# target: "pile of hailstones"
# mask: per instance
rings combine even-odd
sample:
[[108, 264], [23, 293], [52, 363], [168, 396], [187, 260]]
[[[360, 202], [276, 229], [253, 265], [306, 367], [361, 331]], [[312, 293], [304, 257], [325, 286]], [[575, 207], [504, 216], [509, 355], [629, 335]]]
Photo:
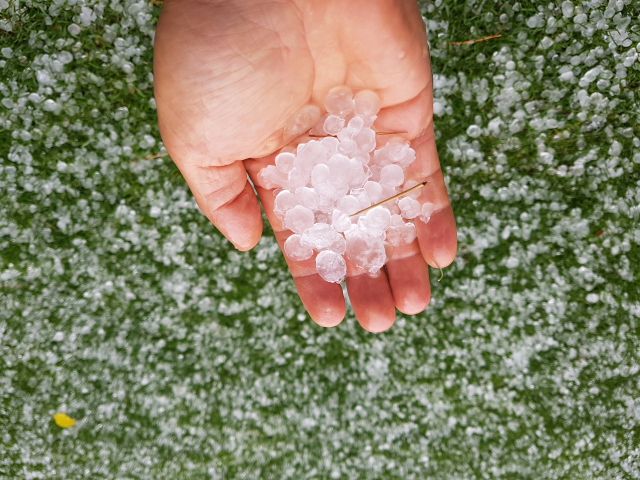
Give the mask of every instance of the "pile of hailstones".
[[407, 142], [390, 142], [376, 151], [376, 132], [371, 128], [380, 109], [380, 100], [374, 92], [366, 90], [358, 93], [354, 98], [350, 88], [342, 86], [331, 89], [325, 100], [326, 114], [322, 115], [316, 106], [307, 106], [291, 118], [285, 128], [289, 134], [297, 135], [311, 129], [311, 134], [326, 137], [300, 144], [296, 149], [285, 149], [275, 157], [275, 166], [271, 165], [260, 171], [261, 182], [267, 189], [276, 189], [274, 212], [283, 220], [284, 227], [294, 232], [284, 243], [285, 253], [290, 260], [299, 261], [307, 260], [317, 251], [316, 264], [317, 272], [327, 282], [341, 283], [346, 275], [345, 254], [352, 263], [374, 275], [383, 267], [392, 248], [410, 243], [417, 237], [414, 223], [404, 221], [418, 218], [427, 223], [435, 206], [429, 202], [421, 206], [417, 199], [420, 194], [419, 189], [358, 215], [353, 214], [418, 185], [415, 181], [405, 181], [405, 169], [415, 161], [416, 155]]

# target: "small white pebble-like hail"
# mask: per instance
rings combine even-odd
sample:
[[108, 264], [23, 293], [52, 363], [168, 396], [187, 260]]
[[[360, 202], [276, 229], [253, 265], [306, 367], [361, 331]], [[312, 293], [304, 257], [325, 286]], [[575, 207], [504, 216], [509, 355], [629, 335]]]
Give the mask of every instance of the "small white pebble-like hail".
[[412, 242], [416, 237], [416, 226], [410, 220], [418, 219], [427, 223], [434, 207], [431, 203], [420, 204], [417, 200], [419, 193], [415, 191], [355, 216], [360, 211], [414, 187], [418, 182], [406, 179], [406, 170], [416, 159], [415, 151], [405, 142], [392, 141], [376, 151], [376, 134], [372, 127], [380, 108], [380, 99], [370, 90], [359, 91], [354, 97], [350, 88], [341, 85], [329, 91], [324, 104], [327, 111], [323, 116], [317, 106], [307, 106], [292, 116], [284, 127], [288, 134], [299, 135], [308, 130], [324, 138], [299, 144], [296, 150], [286, 147], [275, 158], [275, 165], [268, 166], [259, 173], [259, 180], [265, 188], [274, 189], [276, 195], [274, 211], [283, 221], [285, 227], [294, 233], [284, 242], [284, 251], [288, 258], [295, 261], [309, 260], [317, 251], [316, 266], [319, 275], [327, 282], [341, 283], [345, 278], [347, 270], [345, 256], [356, 266], [374, 275], [384, 266], [393, 248]]

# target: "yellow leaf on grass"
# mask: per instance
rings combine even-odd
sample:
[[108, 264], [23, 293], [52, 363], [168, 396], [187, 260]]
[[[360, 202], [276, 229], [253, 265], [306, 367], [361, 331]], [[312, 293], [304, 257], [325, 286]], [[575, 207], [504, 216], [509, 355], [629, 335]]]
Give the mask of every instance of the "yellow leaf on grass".
[[61, 428], [67, 428], [71, 427], [75, 425], [75, 420], [63, 413], [58, 413], [52, 416], [56, 424]]

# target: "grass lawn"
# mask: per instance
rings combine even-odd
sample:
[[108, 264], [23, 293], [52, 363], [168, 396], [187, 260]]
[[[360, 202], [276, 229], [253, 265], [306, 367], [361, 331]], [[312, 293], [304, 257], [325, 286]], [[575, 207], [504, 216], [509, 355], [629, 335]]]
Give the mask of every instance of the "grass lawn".
[[[373, 336], [359, 327], [351, 312], [338, 328], [321, 329], [306, 315], [269, 227], [255, 250], [239, 254], [200, 213], [175, 165], [163, 153], [153, 100], [152, 41], [160, 5], [125, 0], [0, 0], [0, 479], [301, 479], [305, 478], [384, 479], [640, 479], [640, 221], [640, 0], [557, 1], [441, 0], [420, 3], [429, 32], [434, 78], [436, 139], [459, 229], [459, 255], [438, 283], [439, 271], [432, 270], [432, 303], [423, 314], [399, 318], [390, 331]], [[77, 421], [72, 428], [60, 429], [51, 416], [62, 411]], [[479, 43], [451, 44], [500, 34]]]

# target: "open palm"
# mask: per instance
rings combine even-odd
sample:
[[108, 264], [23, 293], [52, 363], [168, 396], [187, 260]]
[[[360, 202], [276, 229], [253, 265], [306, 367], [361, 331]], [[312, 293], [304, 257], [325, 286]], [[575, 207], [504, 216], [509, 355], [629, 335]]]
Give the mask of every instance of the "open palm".
[[[424, 28], [415, 0], [284, 0], [268, 2], [257, 0], [166, 0], [155, 36], [155, 91], [160, 129], [164, 144], [186, 180], [201, 210], [239, 250], [248, 250], [257, 244], [263, 230], [260, 209], [246, 174], [251, 178], [281, 247], [289, 234], [273, 211], [274, 193], [261, 187], [257, 175], [264, 166], [274, 163], [275, 153], [286, 144], [309, 140], [286, 135], [284, 127], [288, 118], [307, 104], [321, 107], [329, 89], [344, 84], [355, 90], [370, 89], [377, 93], [383, 105], [374, 127], [379, 131], [401, 131], [416, 152], [417, 160], [407, 169], [407, 179], [431, 182], [422, 191], [420, 202], [431, 202], [437, 207], [428, 224], [416, 221], [418, 240], [396, 249], [380, 275], [374, 278], [348, 262], [347, 285], [350, 301], [360, 324], [369, 331], [384, 331], [395, 322], [395, 307], [407, 314], [416, 314], [428, 306], [430, 295], [427, 264], [444, 267], [452, 262], [456, 251], [456, 228], [437, 155], [433, 133], [431, 72]], [[298, 262], [287, 259], [299, 294], [310, 316], [323, 327], [337, 325], [345, 315], [345, 304], [341, 286], [323, 281], [316, 272], [314, 259]]]

